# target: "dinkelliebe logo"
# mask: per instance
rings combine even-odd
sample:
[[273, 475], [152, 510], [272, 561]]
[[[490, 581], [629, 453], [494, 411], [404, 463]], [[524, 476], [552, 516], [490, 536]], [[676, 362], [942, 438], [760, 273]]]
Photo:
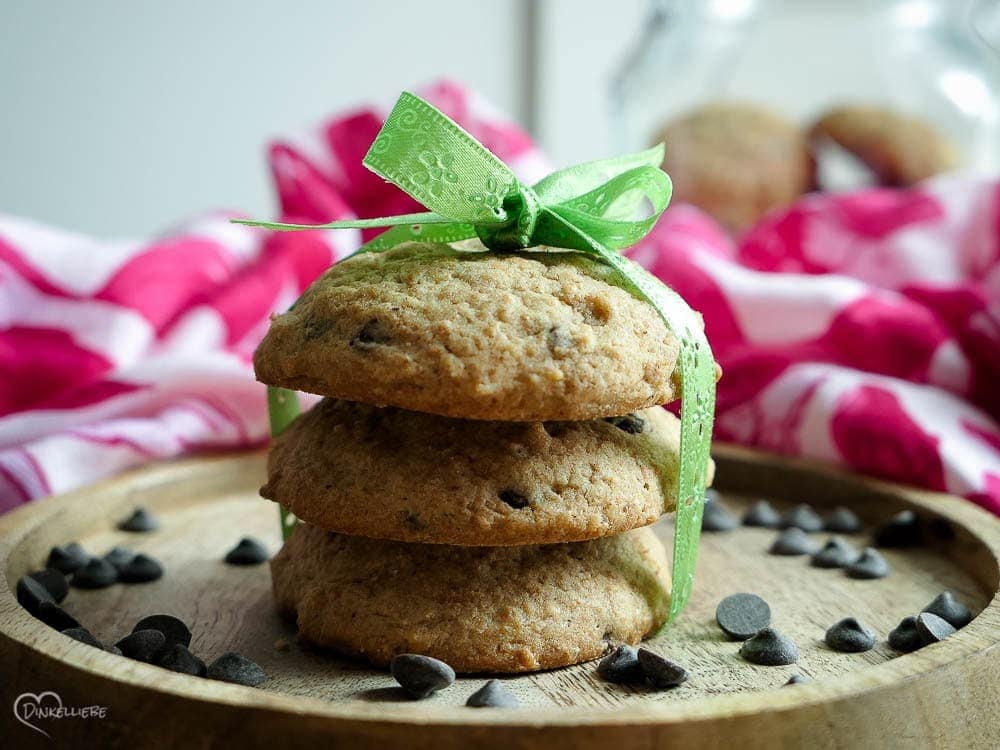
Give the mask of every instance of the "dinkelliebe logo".
[[64, 705], [61, 697], [53, 691], [44, 691], [37, 694], [31, 693], [22, 693], [14, 700], [13, 709], [15, 717], [19, 722], [51, 739], [51, 735], [36, 724], [45, 720], [73, 718], [83, 719], [98, 718], [102, 719], [107, 716], [108, 710], [106, 706], [87, 706], [77, 707]]

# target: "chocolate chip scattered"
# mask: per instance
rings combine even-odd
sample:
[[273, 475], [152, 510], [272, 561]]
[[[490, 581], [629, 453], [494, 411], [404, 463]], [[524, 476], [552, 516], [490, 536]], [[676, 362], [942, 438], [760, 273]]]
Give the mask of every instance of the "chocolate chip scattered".
[[547, 340], [547, 347], [554, 355], [562, 357], [572, 351], [574, 343], [572, 336], [566, 329], [558, 326], [552, 328], [548, 331]]
[[154, 658], [166, 644], [166, 638], [162, 632], [154, 629], [144, 629], [134, 631], [120, 640], [115, 645], [124, 656], [136, 660], [149, 663], [153, 662]]
[[956, 632], [956, 630], [949, 622], [935, 614], [928, 612], [923, 612], [916, 616], [916, 628], [922, 644], [927, 645], [943, 640]]
[[25, 575], [20, 578], [16, 585], [16, 595], [18, 603], [28, 611], [31, 615], [36, 616], [41, 602], [48, 602], [55, 603], [55, 599], [44, 585], [29, 575]]
[[207, 676], [207, 668], [204, 662], [189, 651], [187, 647], [180, 643], [174, 643], [165, 647], [156, 655], [155, 660], [156, 665], [175, 672], [202, 677]]
[[798, 504], [784, 515], [782, 524], [784, 528], [797, 528], [807, 532], [817, 532], [823, 529], [823, 521], [811, 506], [804, 504]]
[[904, 510], [897, 514], [876, 531], [874, 539], [876, 546], [896, 548], [918, 546], [922, 541], [922, 530], [919, 520], [912, 510]]
[[175, 643], [180, 643], [186, 647], [190, 646], [191, 638], [191, 631], [182, 621], [172, 615], [164, 614], [154, 614], [141, 619], [133, 628], [133, 632], [148, 629], [158, 630], [165, 636], [167, 645]]
[[792, 527], [781, 532], [772, 544], [769, 550], [770, 554], [785, 556], [811, 555], [817, 552], [817, 546], [809, 536], [802, 530], [796, 527]]
[[875, 634], [853, 617], [848, 617], [836, 623], [827, 630], [825, 636], [825, 641], [828, 646], [836, 651], [853, 653], [867, 651], [874, 647], [876, 640]]
[[103, 646], [87, 629], [80, 627], [75, 627], [60, 631], [65, 635], [77, 641], [94, 647], [99, 649], [104, 650]]
[[879, 579], [888, 576], [890, 572], [890, 566], [883, 556], [874, 547], [866, 547], [856, 561], [847, 568], [847, 576], [858, 579]]
[[98, 589], [107, 587], [115, 583], [118, 579], [118, 571], [113, 564], [102, 558], [91, 558], [86, 565], [73, 574], [70, 582], [73, 587], [85, 589]]
[[860, 519], [854, 512], [847, 508], [842, 506], [837, 506], [824, 520], [824, 529], [833, 533], [853, 534], [858, 533], [862, 530], [863, 526]]
[[143, 507], [137, 507], [130, 516], [119, 523], [118, 526], [119, 530], [134, 532], [151, 532], [156, 530], [160, 527], [160, 523], [152, 513], [147, 509]]
[[56, 630], [61, 632], [71, 628], [80, 628], [80, 623], [55, 602], [43, 601], [39, 605], [36, 617], [42, 622]]
[[598, 675], [606, 681], [619, 684], [637, 684], [645, 681], [645, 675], [639, 663], [636, 647], [626, 644], [622, 644], [600, 661], [597, 668]]
[[71, 574], [86, 564], [90, 557], [77, 542], [73, 542], [64, 546], [56, 546], [52, 547], [46, 562], [46, 567], [55, 569], [64, 574]]
[[227, 652], [214, 661], [207, 669], [207, 678], [252, 687], [260, 685], [266, 678], [265, 672], [257, 663], [242, 655], [234, 652]]
[[117, 656], [122, 656], [122, 651], [115, 646], [110, 646], [103, 649], [107, 652]]
[[690, 677], [686, 669], [658, 654], [645, 648], [639, 648], [638, 653], [638, 661], [649, 684], [656, 688], [662, 689], [673, 688], [684, 682]]
[[160, 563], [154, 559], [142, 553], [138, 553], [120, 572], [120, 580], [125, 583], [144, 583], [153, 581], [162, 577], [164, 571]]
[[134, 552], [126, 548], [119, 546], [115, 546], [104, 555], [103, 559], [113, 565], [119, 572], [127, 566], [135, 556]]
[[62, 602], [68, 594], [69, 588], [65, 575], [56, 569], [48, 568], [27, 574], [33, 579], [42, 585], [50, 594], [54, 600], [58, 603]]
[[957, 629], [964, 627], [972, 620], [971, 612], [967, 607], [955, 599], [953, 594], [949, 591], [944, 591], [921, 610], [933, 614], [943, 619]]
[[714, 498], [711, 500], [706, 492], [706, 502], [703, 509], [702, 526], [702, 531], [713, 532], [719, 532], [730, 531], [736, 528], [739, 524], [739, 520], [718, 500]]
[[519, 706], [519, 700], [498, 680], [492, 679], [471, 695], [466, 702], [466, 706], [475, 707], [515, 708]]
[[402, 654], [394, 657], [390, 664], [390, 670], [392, 675], [408, 694], [415, 699], [423, 699], [435, 692], [451, 685], [455, 679], [455, 672], [449, 665], [435, 658], [413, 654]]
[[781, 524], [782, 520], [779, 514], [767, 500], [759, 500], [753, 504], [744, 516], [742, 522], [744, 526], [771, 528], [778, 528]]
[[226, 563], [233, 565], [247, 566], [260, 564], [268, 560], [268, 552], [265, 546], [259, 541], [250, 537], [245, 537], [240, 540], [238, 544], [227, 553], [224, 559]]
[[523, 495], [513, 490], [507, 489], [499, 491], [499, 499], [514, 509], [523, 509], [529, 506], [530, 504], [527, 498]]
[[744, 642], [740, 648], [739, 653], [746, 660], [757, 665], [772, 666], [788, 665], [797, 662], [799, 652], [795, 643], [772, 628], [765, 628], [761, 632]]
[[814, 567], [827, 568], [846, 568], [858, 560], [859, 555], [855, 548], [839, 537], [832, 537], [821, 549], [812, 556], [811, 563]]
[[769, 605], [760, 597], [751, 593], [736, 593], [723, 598], [717, 606], [716, 615], [716, 621], [720, 628], [733, 640], [745, 640], [754, 636], [770, 625], [771, 617], [771, 611]]
[[604, 420], [621, 430], [629, 434], [641, 434], [645, 428], [645, 420], [641, 417], [635, 414], [629, 414], [621, 416], [608, 417]]
[[907, 616], [889, 633], [888, 640], [889, 645], [894, 649], [901, 652], [908, 653], [918, 649], [924, 644], [917, 629], [916, 616]]
[[809, 677], [799, 674], [795, 674], [791, 675], [784, 685], [785, 686], [810, 683], [813, 681]]
[[378, 319], [370, 319], [350, 341], [350, 345], [364, 349], [372, 347], [376, 345], [385, 344], [390, 341], [390, 336], [384, 325]]

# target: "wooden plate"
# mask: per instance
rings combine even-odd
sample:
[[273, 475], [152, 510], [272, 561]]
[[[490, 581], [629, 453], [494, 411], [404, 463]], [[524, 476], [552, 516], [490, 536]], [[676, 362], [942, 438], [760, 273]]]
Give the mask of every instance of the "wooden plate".
[[[805, 501], [821, 509], [843, 503], [874, 524], [900, 509], [911, 508], [927, 522], [928, 547], [886, 553], [894, 573], [882, 581], [856, 581], [837, 571], [811, 568], [805, 558], [778, 558], [765, 553], [776, 532], [749, 528], [704, 537], [694, 598], [681, 619], [652, 641], [651, 647], [688, 667], [692, 680], [668, 693], [605, 684], [595, 678], [594, 663], [507, 680], [524, 707], [517, 710], [471, 709], [461, 704], [484, 678], [464, 678], [426, 702], [403, 701], [388, 675], [298, 646], [293, 628], [274, 613], [267, 567], [237, 568], [222, 564], [221, 557], [243, 534], [261, 537], [276, 551], [279, 543], [275, 506], [256, 497], [264, 466], [260, 454], [205, 458], [161, 465], [25, 507], [0, 519], [0, 672], [2, 676], [1, 739], [14, 738], [14, 746], [130, 747], [285, 747], [546, 748], [742, 747], [996, 747], [1000, 739], [1000, 520], [962, 500], [854, 477], [825, 468], [720, 446], [716, 484], [735, 511], [762, 494], [780, 506]], [[180, 675], [94, 649], [42, 626], [17, 605], [13, 591], [19, 576], [42, 565], [50, 546], [73, 540], [100, 554], [117, 543], [162, 560], [168, 573], [158, 582], [92, 591], [73, 590], [63, 605], [107, 644], [129, 632], [138, 617], [155, 612], [175, 613], [192, 626], [192, 651], [209, 661], [228, 649], [243, 652], [263, 665], [270, 678], [259, 690]], [[776, 628], [797, 640], [802, 658], [792, 667], [758, 667], [743, 662], [713, 622], [717, 600], [734, 591], [757, 591], [771, 603]], [[972, 623], [945, 641], [901, 657], [883, 639], [903, 616], [915, 613], [945, 588], [979, 614]], [[65, 706], [105, 706], [104, 718], [62, 718], [36, 722], [52, 740], [16, 721], [11, 708], [18, 694], [54, 691]], [[881, 636], [875, 650], [861, 654], [836, 654], [821, 642], [826, 628], [844, 616], [857, 616]], [[138, 503], [160, 515], [164, 528], [152, 534], [127, 534], [113, 528]], [[812, 684], [781, 687], [793, 672], [813, 678]]]

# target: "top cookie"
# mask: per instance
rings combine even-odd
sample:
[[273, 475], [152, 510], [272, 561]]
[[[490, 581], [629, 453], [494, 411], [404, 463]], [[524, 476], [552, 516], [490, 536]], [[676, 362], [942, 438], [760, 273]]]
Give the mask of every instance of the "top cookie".
[[471, 242], [456, 246], [412, 242], [385, 252], [359, 255], [332, 266], [308, 288], [291, 311], [276, 317], [253, 358], [258, 379], [268, 384], [337, 398], [461, 418], [515, 421], [580, 420], [619, 415], [671, 401], [677, 396], [673, 375], [679, 344], [652, 306], [608, 282], [609, 269], [576, 252], [497, 254], [470, 251], [483, 246]]

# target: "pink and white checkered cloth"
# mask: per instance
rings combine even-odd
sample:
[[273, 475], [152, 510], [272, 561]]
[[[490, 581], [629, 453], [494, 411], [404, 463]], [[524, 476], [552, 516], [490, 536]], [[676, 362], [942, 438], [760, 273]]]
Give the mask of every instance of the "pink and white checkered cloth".
[[[784, 213], [771, 216], [736, 245], [709, 218], [688, 206], [671, 207], [648, 238], [628, 252], [701, 309], [715, 353], [725, 372], [719, 387], [717, 438], [842, 464], [863, 472], [964, 495], [997, 513], [1000, 508], [1000, 181], [950, 175], [907, 191], [870, 190], [849, 194], [808, 196]], [[53, 492], [63, 491], [148, 461], [196, 451], [261, 445], [268, 435], [263, 387], [254, 382], [249, 358], [273, 311], [284, 309], [325, 267], [357, 246], [363, 235], [355, 231], [274, 233], [231, 225], [214, 213], [141, 243], [96, 240], [0, 215], [0, 511]], [[380, 113], [369, 109], [333, 119], [304, 135], [273, 144], [270, 157], [283, 219], [310, 222], [420, 210], [411, 199], [364, 169], [359, 162], [382, 122]], [[551, 168], [525, 133], [463, 88], [445, 82], [422, 92], [530, 182]]]

